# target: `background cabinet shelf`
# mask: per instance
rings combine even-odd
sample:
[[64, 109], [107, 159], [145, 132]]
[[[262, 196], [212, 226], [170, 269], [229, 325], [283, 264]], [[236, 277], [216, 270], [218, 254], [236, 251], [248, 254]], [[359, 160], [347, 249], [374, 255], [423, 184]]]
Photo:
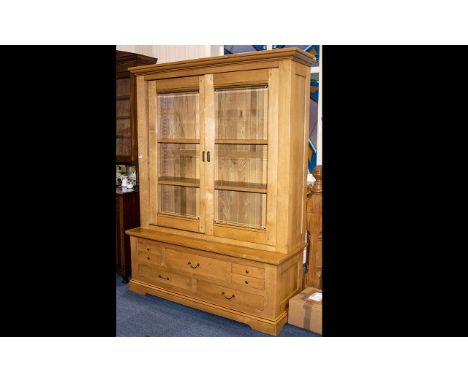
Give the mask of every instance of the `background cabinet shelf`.
[[137, 142], [136, 119], [136, 113], [135, 108], [136, 104], [135, 95], [135, 82], [134, 78], [128, 70], [128, 68], [140, 65], [154, 64], [158, 60], [155, 58], [128, 52], [116, 51], [116, 146], [116, 163], [134, 163], [137, 159]]

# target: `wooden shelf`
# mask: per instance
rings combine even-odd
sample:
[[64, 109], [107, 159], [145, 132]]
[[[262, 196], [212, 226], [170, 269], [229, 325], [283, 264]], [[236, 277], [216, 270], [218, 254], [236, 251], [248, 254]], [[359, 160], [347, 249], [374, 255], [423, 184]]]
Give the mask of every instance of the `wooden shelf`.
[[159, 143], [177, 143], [182, 144], [186, 143], [191, 144], [199, 144], [201, 140], [197, 139], [179, 138], [161, 138], [156, 141]]
[[127, 116], [117, 116], [116, 119], [118, 120], [125, 119], [129, 119], [132, 117], [129, 115]]
[[179, 186], [192, 187], [200, 187], [200, 181], [201, 180], [192, 178], [174, 177], [169, 177], [165, 176], [163, 177], [159, 177], [158, 180], [158, 184], [169, 185]]
[[246, 192], [263, 193], [267, 194], [267, 184], [255, 183], [238, 182], [228, 181], [221, 181], [217, 180], [219, 181], [215, 181], [215, 190], [224, 190], [237, 191]]
[[225, 159], [229, 159], [233, 160], [238, 158], [245, 159], [249, 158], [250, 159], [254, 159], [267, 160], [267, 152], [266, 150], [258, 151], [236, 150], [217, 150], [217, 157], [220, 158]]
[[215, 139], [215, 143], [218, 144], [229, 144], [248, 145], [266, 145], [268, 144], [268, 140], [258, 139]]

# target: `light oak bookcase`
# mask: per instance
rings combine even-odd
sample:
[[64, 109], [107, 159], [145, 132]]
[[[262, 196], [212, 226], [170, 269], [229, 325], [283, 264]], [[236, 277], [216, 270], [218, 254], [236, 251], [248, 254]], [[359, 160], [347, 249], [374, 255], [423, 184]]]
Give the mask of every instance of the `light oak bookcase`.
[[136, 76], [140, 186], [140, 207], [141, 227], [126, 231], [131, 236], [132, 258], [132, 278], [128, 287], [134, 292], [154, 295], [246, 323], [255, 329], [277, 335], [286, 321], [288, 300], [302, 289], [302, 257], [305, 241], [307, 153], [310, 68], [314, 57], [296, 48], [241, 54], [135, 67], [129, 70]]

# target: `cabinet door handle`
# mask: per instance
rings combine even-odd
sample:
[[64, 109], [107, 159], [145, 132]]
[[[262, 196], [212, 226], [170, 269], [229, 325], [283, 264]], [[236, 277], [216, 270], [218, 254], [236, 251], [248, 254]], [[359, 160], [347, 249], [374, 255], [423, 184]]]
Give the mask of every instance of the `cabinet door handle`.
[[195, 269], [201, 265], [198, 263], [194, 266], [193, 266], [190, 260], [187, 264], [188, 265], [192, 268]]
[[169, 279], [169, 277], [164, 277], [160, 275], [158, 277], [162, 279], [170, 280]]
[[205, 151], [203, 151], [202, 154], [202, 161], [205, 162]]
[[150, 260], [150, 256], [147, 256], [147, 260]]
[[233, 294], [229, 297], [226, 296], [224, 291], [223, 290], [222, 294], [225, 298], [229, 300], [235, 297], [235, 295]]
[[208, 151], [207, 154], [207, 162], [210, 162], [210, 151]]

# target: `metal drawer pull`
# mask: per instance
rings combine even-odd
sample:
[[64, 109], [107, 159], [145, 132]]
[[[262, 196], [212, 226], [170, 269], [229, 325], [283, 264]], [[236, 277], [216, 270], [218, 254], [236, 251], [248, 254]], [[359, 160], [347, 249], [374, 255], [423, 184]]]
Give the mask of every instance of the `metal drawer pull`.
[[248, 284], [248, 281], [245, 281], [245, 284]]
[[150, 251], [150, 248], [149, 247], [145, 248], [148, 250], [146, 251]]
[[225, 298], [229, 300], [235, 297], [234, 293], [233, 295], [232, 293], [231, 297], [228, 297], [226, 296], [224, 291], [223, 290], [222, 294]]
[[169, 277], [164, 277], [160, 275], [158, 277], [162, 279], [170, 280], [169, 279]]
[[205, 151], [203, 151], [202, 154], [202, 161], [205, 162]]
[[192, 266], [190, 267], [194, 269], [195, 269], [201, 265], [199, 263], [197, 263], [196, 266], [193, 266], [190, 260], [187, 264], [188, 265]]
[[245, 273], [248, 274], [250, 272], [247, 270], [245, 270]]
[[150, 256], [147, 256], [147, 260], [150, 260]]
[[207, 154], [207, 162], [210, 162], [210, 151], [208, 151]]

